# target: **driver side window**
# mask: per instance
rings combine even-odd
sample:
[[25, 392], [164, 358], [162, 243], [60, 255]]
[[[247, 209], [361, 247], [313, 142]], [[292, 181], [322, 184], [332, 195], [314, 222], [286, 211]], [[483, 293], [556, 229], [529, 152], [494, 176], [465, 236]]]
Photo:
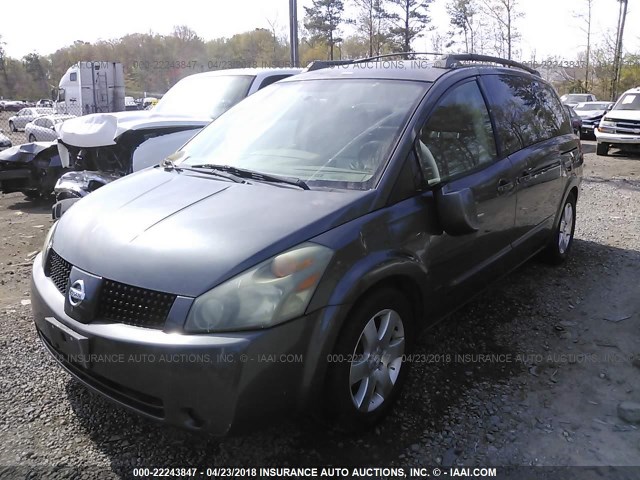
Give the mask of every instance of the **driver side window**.
[[495, 140], [489, 114], [479, 87], [474, 80], [455, 87], [444, 95], [422, 129], [416, 143], [416, 149], [425, 179], [430, 185], [458, 177], [476, 170], [495, 161], [497, 157]]

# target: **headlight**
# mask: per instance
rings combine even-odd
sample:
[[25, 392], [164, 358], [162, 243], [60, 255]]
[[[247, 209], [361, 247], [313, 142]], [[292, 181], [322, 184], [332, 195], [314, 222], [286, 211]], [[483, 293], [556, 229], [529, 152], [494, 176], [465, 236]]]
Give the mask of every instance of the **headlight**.
[[229, 280], [197, 298], [192, 305], [185, 324], [185, 331], [195, 333], [217, 332], [264, 328], [287, 321], [303, 314], [333, 254], [329, 248], [311, 243], [305, 243], [272, 258]]
[[598, 129], [600, 132], [607, 133], [615, 133], [616, 123], [614, 122], [603, 119], [600, 123]]
[[47, 259], [51, 249], [54, 233], [58, 224], [57, 220], [51, 227], [48, 232], [45, 238], [42, 250], [42, 265], [45, 269]]

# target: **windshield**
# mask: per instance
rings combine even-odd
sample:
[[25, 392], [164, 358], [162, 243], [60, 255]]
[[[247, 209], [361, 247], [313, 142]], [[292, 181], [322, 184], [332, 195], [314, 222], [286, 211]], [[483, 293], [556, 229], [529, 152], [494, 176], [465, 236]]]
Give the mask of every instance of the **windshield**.
[[215, 118], [247, 96], [251, 84], [255, 76], [239, 75], [206, 76], [187, 77], [179, 82], [167, 92], [154, 108], [155, 112], [165, 114]]
[[50, 108], [36, 108], [35, 111], [38, 114], [44, 115], [54, 113], [54, 110]]
[[254, 94], [204, 129], [189, 142], [178, 155], [180, 163], [186, 165], [216, 164], [233, 166], [269, 174], [299, 179], [311, 186], [364, 190], [373, 188], [377, 179], [386, 165], [389, 155], [410, 115], [430, 85], [426, 83], [369, 79], [357, 80], [336, 79], [286, 82]]
[[573, 103], [586, 102], [590, 100], [591, 100], [590, 95], [580, 94], [569, 94], [568, 96], [567, 94], [565, 101]]
[[615, 104], [614, 110], [640, 110], [640, 93], [628, 93], [623, 95], [619, 101]]
[[575, 110], [592, 111], [598, 111], [605, 110], [608, 108], [609, 104], [607, 103], [581, 103], [575, 107]]

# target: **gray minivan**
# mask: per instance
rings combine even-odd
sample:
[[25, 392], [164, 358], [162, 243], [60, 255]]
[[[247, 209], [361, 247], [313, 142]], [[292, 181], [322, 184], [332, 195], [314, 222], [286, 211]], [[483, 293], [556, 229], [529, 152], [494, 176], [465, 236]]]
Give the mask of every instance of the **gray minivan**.
[[563, 262], [571, 248], [583, 159], [582, 150], [556, 92], [534, 70], [506, 60], [468, 55], [445, 57], [426, 69], [423, 63], [355, 62], [309, 71], [262, 90], [229, 110], [161, 164], [116, 181], [72, 205], [51, 229], [33, 267], [32, 300], [36, 328], [43, 343], [63, 367], [91, 389], [140, 414], [175, 425], [222, 434], [246, 422], [278, 412], [326, 407], [344, 425], [362, 428], [380, 419], [393, 403], [411, 364], [406, 360], [418, 333], [472, 298], [489, 283], [541, 252], [553, 263]]

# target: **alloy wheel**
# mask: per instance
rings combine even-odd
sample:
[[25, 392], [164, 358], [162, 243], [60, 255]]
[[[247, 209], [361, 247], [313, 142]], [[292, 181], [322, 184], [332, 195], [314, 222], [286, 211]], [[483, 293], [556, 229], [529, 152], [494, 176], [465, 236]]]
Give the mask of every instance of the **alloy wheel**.
[[396, 383], [402, 366], [405, 349], [405, 338], [404, 325], [401, 317], [395, 310], [385, 309], [375, 314], [366, 324], [362, 331], [351, 359], [349, 380], [351, 389], [351, 397], [355, 406], [359, 411], [367, 413], [378, 409], [392, 393]]
[[567, 202], [564, 208], [559, 227], [558, 241], [559, 253], [564, 254], [567, 250], [572, 239], [574, 218], [573, 207], [571, 203]]

